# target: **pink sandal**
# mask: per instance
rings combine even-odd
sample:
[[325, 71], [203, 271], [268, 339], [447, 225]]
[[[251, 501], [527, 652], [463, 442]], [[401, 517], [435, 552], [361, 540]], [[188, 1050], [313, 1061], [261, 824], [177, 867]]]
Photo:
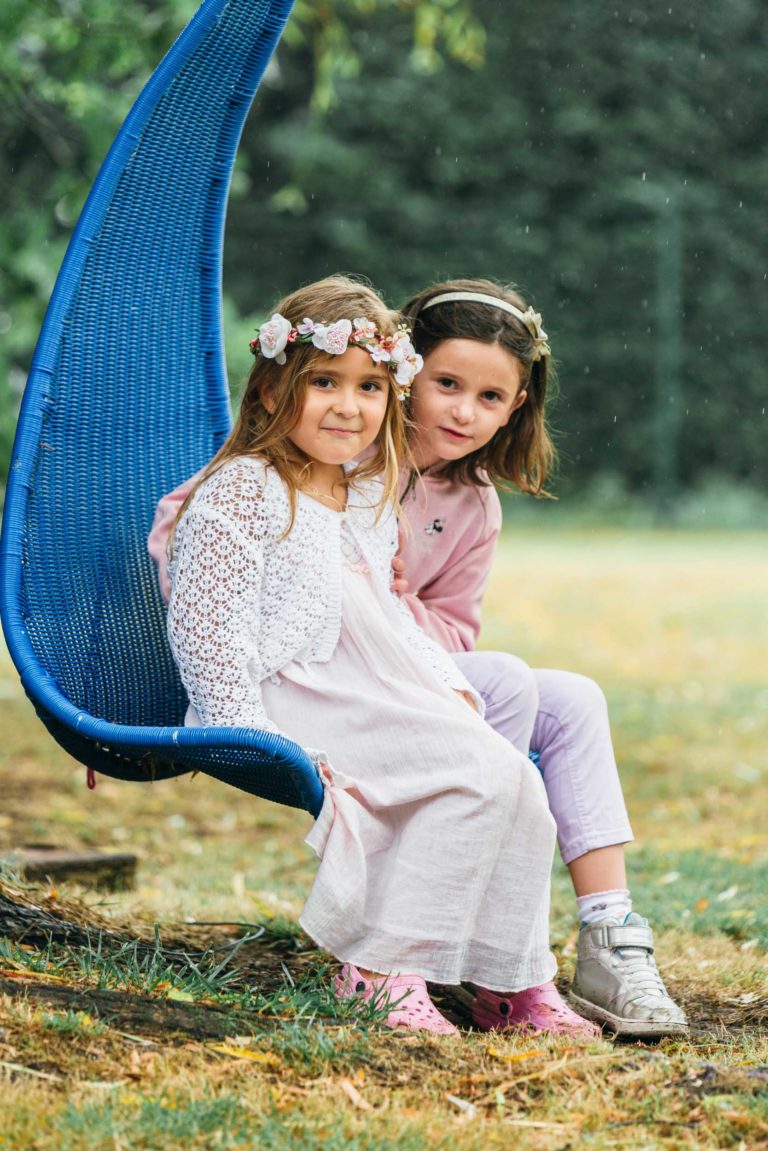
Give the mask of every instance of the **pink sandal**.
[[540, 986], [523, 990], [512, 995], [506, 996], [479, 987], [472, 1008], [472, 1018], [479, 1030], [507, 1029], [568, 1035], [583, 1038], [594, 1038], [603, 1034], [598, 1026], [575, 1013], [562, 998], [552, 981]]
[[424, 979], [416, 975], [402, 975], [383, 977], [372, 980], [365, 978], [353, 964], [345, 963], [340, 974], [334, 977], [333, 988], [338, 999], [358, 998], [378, 1006], [394, 1005], [387, 1015], [385, 1022], [388, 1027], [427, 1032], [438, 1035], [458, 1035], [458, 1029], [439, 1012], [429, 997]]

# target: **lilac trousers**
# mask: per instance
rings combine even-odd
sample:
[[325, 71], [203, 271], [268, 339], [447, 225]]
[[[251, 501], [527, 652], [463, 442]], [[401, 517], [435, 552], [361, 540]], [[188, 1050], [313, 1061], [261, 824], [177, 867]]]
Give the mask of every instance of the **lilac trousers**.
[[596, 848], [625, 843], [633, 838], [624, 800], [613, 749], [606, 700], [599, 686], [587, 677], [565, 671], [530, 668], [523, 660], [505, 653], [478, 651], [452, 654], [455, 662], [486, 703], [486, 722], [524, 754], [532, 748], [540, 752], [540, 766], [551, 810], [556, 822], [561, 854], [565, 864]]

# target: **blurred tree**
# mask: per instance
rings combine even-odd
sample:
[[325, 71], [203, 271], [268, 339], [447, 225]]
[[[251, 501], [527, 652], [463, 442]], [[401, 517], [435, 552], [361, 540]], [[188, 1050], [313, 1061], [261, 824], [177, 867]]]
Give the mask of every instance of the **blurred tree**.
[[[768, 240], [763, 220], [764, 187], [768, 181], [768, 101], [763, 80], [768, 39], [768, 11], [759, 0], [737, 0], [703, 10], [694, 0], [650, 0], [641, 8], [546, 0], [537, 6], [483, 0], [300, 0], [245, 130], [229, 212], [225, 266], [233, 371], [247, 369], [241, 353], [255, 319], [277, 294], [315, 276], [342, 269], [367, 274], [394, 300], [445, 274], [481, 274], [519, 281], [542, 311], [561, 365], [562, 393], [555, 419], [562, 432], [563, 489], [612, 473], [637, 492], [652, 484], [654, 474], [659, 272], [658, 213], [643, 200], [649, 185], [676, 196], [681, 222], [679, 480], [686, 487], [717, 474], [767, 487], [764, 381], [768, 336], [759, 301], [765, 298]], [[0, 261], [8, 271], [0, 322], [16, 388], [21, 384], [46, 297], [79, 206], [113, 134], [144, 78], [196, 4], [186, 0], [4, 0], [0, 21], [0, 75], [7, 75], [1, 136], [6, 162], [2, 176], [7, 228]]]
[[262, 269], [270, 268], [268, 288], [278, 289], [339, 268], [370, 274], [395, 300], [445, 274], [486, 274], [519, 281], [543, 311], [562, 367], [562, 395], [555, 419], [561, 429], [564, 487], [612, 472], [640, 492], [661, 472], [656, 456], [659, 247], [657, 211], [643, 199], [651, 183], [677, 199], [683, 237], [680, 330], [679, 457], [675, 472], [686, 487], [715, 474], [767, 486], [765, 378], [768, 338], [757, 300], [765, 297], [768, 239], [763, 220], [768, 104], [763, 77], [768, 42], [768, 12], [758, 0], [744, 0], [703, 13], [693, 0], [676, 5], [650, 0], [641, 11], [551, 0], [535, 7], [475, 0], [474, 10], [489, 32], [483, 73], [469, 73], [447, 60], [438, 73], [422, 73], [410, 66], [402, 30], [372, 16], [348, 31], [360, 54], [361, 76], [338, 81], [339, 103], [324, 120], [311, 113], [302, 77], [311, 67], [300, 51], [282, 58], [283, 80], [260, 101], [243, 140], [243, 170], [254, 193], [232, 204], [227, 282], [242, 310], [257, 312], [265, 297]]
[[[5, 162], [0, 177], [5, 226], [0, 235], [0, 473], [6, 474], [18, 402], [50, 292], [83, 201], [118, 128], [153, 68], [199, 6], [199, 0], [4, 0], [0, 13], [0, 148]], [[438, 67], [444, 54], [475, 66], [482, 61], [483, 29], [470, 13], [469, 0], [336, 0], [332, 3], [297, 1], [285, 39], [286, 56], [292, 47], [309, 65], [300, 85], [302, 105], [315, 117], [332, 109], [340, 79], [358, 76], [362, 66], [347, 21], [384, 15], [392, 22], [413, 65], [426, 70]], [[276, 64], [270, 76], [278, 84], [279, 69]]]

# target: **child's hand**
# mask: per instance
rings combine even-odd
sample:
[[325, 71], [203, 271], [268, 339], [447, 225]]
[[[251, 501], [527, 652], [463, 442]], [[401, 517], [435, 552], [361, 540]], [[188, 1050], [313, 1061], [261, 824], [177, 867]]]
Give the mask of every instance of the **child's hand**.
[[477, 704], [473, 696], [470, 692], [457, 689], [452, 689], [464, 699], [475, 712], [478, 712]]
[[400, 595], [407, 591], [408, 583], [403, 574], [405, 570], [405, 561], [397, 554], [392, 561], [392, 577], [391, 588], [396, 594]]

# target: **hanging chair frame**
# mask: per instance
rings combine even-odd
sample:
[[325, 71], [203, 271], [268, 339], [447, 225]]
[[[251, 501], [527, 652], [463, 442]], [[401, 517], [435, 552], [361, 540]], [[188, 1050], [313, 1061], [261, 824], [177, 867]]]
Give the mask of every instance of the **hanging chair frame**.
[[[221, 328], [221, 270], [226, 201], [239, 138], [250, 104], [290, 13], [293, 0], [206, 0], [146, 84], [119, 132], [94, 183], [72, 237], [49, 304], [22, 401], [5, 502], [0, 550], [0, 611], [7, 644], [25, 690], [50, 733], [71, 754], [92, 769], [117, 778], [139, 780], [163, 778], [199, 770], [263, 797], [319, 814], [324, 790], [313, 763], [301, 747], [286, 738], [249, 728], [193, 728], [110, 722], [70, 699], [36, 645], [25, 582], [29, 575], [28, 518], [30, 499], [41, 473], [47, 422], [58, 400], [51, 382], [55, 379], [63, 339], [72, 338], [71, 305], [81, 285], [96, 237], [108, 217], [118, 187], [159, 104], [184, 69], [193, 66], [195, 54], [235, 7], [252, 13], [259, 30], [245, 49], [240, 83], [233, 86], [220, 129], [204, 213], [200, 277], [201, 328], [205, 336], [207, 407], [214, 448], [228, 435], [231, 421]], [[200, 459], [191, 461], [188, 474], [200, 466]]]

